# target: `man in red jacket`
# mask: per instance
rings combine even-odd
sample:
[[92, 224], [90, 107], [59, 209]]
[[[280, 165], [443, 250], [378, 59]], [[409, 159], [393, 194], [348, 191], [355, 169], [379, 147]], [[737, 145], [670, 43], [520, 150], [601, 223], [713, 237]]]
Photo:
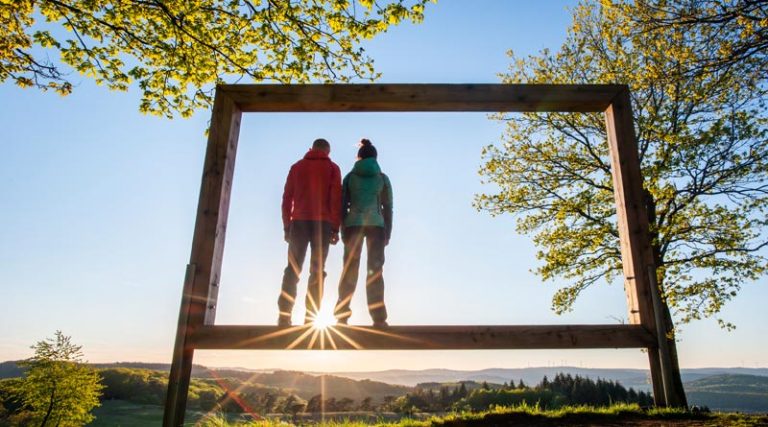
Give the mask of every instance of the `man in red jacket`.
[[283, 195], [282, 208], [282, 217], [286, 241], [289, 245], [288, 254], [288, 265], [285, 269], [282, 284], [282, 291], [278, 300], [279, 313], [278, 326], [290, 326], [292, 311], [297, 291], [297, 287], [308, 245], [311, 249], [310, 271], [306, 301], [305, 323], [310, 323], [319, 311], [323, 292], [323, 283], [326, 275], [324, 268], [329, 246], [338, 242], [341, 211], [341, 176], [339, 167], [329, 158], [330, 144], [324, 139], [317, 139], [303, 158], [292, 166], [288, 175]]

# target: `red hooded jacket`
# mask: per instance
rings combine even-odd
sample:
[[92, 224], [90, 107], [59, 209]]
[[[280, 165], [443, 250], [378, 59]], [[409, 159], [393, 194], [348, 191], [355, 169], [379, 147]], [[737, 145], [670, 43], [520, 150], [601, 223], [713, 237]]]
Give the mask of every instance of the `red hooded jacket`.
[[306, 154], [303, 159], [292, 165], [287, 178], [283, 195], [282, 208], [282, 217], [284, 228], [287, 229], [293, 220], [304, 220], [325, 221], [330, 223], [334, 232], [339, 231], [341, 212], [341, 176], [339, 167], [328, 157], [328, 153], [321, 150], [311, 149]]

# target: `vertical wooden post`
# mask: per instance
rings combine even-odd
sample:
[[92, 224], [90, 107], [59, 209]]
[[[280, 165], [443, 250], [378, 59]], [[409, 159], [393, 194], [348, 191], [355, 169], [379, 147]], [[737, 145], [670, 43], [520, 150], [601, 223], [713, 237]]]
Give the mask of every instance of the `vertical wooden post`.
[[650, 284], [647, 272], [651, 251], [648, 235], [649, 226], [643, 199], [643, 187], [638, 154], [638, 148], [634, 133], [630, 101], [628, 91], [624, 90], [618, 94], [605, 112], [616, 208], [626, 294], [629, 313], [629, 323], [643, 325], [655, 334], [655, 324], [650, 292]]
[[[186, 342], [186, 327], [188, 322], [191, 298], [192, 282], [195, 272], [195, 264], [188, 264], [186, 269], [182, 297], [178, 319], [177, 330], [168, 385], [164, 407], [164, 415], [163, 426], [174, 426], [173, 420], [177, 419], [177, 414], [180, 412], [183, 421], [183, 414], [185, 410], [185, 404], [179, 405], [180, 389], [188, 389], [189, 382], [189, 378], [184, 378], [181, 372], [191, 371], [194, 349], [189, 347]], [[186, 390], [183, 395], [186, 397]]]
[[182, 295], [182, 305], [170, 377], [164, 419], [164, 427], [183, 425], [194, 350], [189, 341], [189, 336], [202, 326], [214, 323], [224, 243], [241, 116], [241, 112], [225, 91], [217, 89], [212, 114], [190, 259], [190, 265], [194, 266], [188, 285], [190, 290]]
[[[641, 324], [659, 340], [667, 338], [658, 336], [654, 310], [652, 292], [659, 292], [652, 285], [648, 267], [653, 265], [653, 261], [649, 238], [649, 224], [644, 203], [642, 178], [638, 153], [638, 146], [635, 136], [629, 91], [627, 87], [618, 93], [605, 113], [615, 196], [616, 200], [618, 225], [626, 294], [629, 313], [629, 322], [633, 324]], [[664, 389], [665, 380], [663, 376], [670, 373], [661, 369], [661, 359], [670, 357], [669, 351], [662, 355], [658, 347], [648, 348], [655, 403], [659, 406], [666, 406], [668, 391]]]
[[[658, 346], [659, 362], [666, 403], [670, 406], [681, 406], [676, 395], [673, 391], [675, 387], [673, 380], [673, 373], [672, 362], [669, 357], [664, 357], [665, 354], [671, 354], [667, 339], [667, 332], [665, 326], [665, 321], [662, 312], [663, 309], [660, 297], [659, 292], [651, 292], [653, 302], [658, 340]], [[655, 265], [649, 265], [648, 269], [649, 273], [650, 282], [653, 288], [658, 289]]]

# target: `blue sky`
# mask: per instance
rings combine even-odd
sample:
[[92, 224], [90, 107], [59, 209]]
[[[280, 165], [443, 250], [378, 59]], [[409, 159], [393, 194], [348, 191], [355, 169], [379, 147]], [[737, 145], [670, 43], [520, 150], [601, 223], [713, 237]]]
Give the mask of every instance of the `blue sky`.
[[[30, 345], [60, 329], [82, 345], [89, 361], [170, 361], [184, 270], [189, 254], [203, 158], [209, 111], [200, 111], [190, 119], [169, 120], [138, 114], [139, 92], [115, 93], [75, 76], [78, 85], [68, 98], [0, 84], [0, 188], [4, 209], [0, 210], [0, 273], [4, 308], [0, 312], [0, 361], [28, 357]], [[537, 264], [529, 237], [516, 235], [512, 217], [493, 218], [472, 208], [473, 194], [490, 189], [480, 183], [480, 148], [499, 141], [503, 126], [478, 113], [308, 114], [246, 114], [242, 126], [224, 260], [217, 322], [223, 324], [273, 324], [277, 316], [276, 303], [286, 250], [281, 231], [279, 202], [287, 170], [318, 136], [332, 141], [332, 156], [344, 173], [352, 167], [359, 138], [368, 137], [378, 146], [380, 164], [392, 181], [395, 193], [395, 225], [385, 267], [386, 295], [391, 324], [486, 324], [613, 323], [627, 315], [621, 283], [587, 290], [572, 312], [559, 317], [550, 310], [550, 299], [558, 283], [544, 283], [529, 271]], [[571, 1], [503, 1], [463, 2], [447, 0], [428, 7], [424, 24], [399, 26], [365, 45], [383, 76], [380, 82], [496, 83], [508, 66], [507, 49], [523, 55], [543, 48], [558, 49], [570, 20]], [[341, 352], [275, 351], [198, 351], [194, 362], [214, 366], [318, 370], [356, 370], [436, 367], [466, 369], [560, 365], [647, 368], [647, 356], [638, 350], [541, 351]], [[728, 334], [709, 319], [684, 327], [679, 349], [682, 367], [725, 366], [768, 367], [767, 316], [763, 306], [768, 294], [764, 280], [746, 287], [722, 313], [739, 327]], [[341, 247], [335, 247], [328, 260], [327, 306], [335, 299], [341, 261]], [[362, 291], [354, 297], [352, 323], [369, 324]]]

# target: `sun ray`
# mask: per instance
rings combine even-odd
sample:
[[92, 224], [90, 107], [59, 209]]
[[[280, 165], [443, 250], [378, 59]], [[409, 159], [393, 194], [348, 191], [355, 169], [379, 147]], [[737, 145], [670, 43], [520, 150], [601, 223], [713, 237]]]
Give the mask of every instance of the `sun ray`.
[[[253, 410], [239, 395], [240, 391], [249, 383], [247, 382], [242, 383], [234, 389], [231, 389], [224, 379], [219, 376], [213, 369], [207, 369], [207, 370], [217, 384], [224, 390], [225, 394], [223, 402], [232, 401], [242, 409], [244, 413], [248, 414], [256, 420], [262, 420], [265, 418]], [[216, 408], [206, 413], [203, 419], [216, 412]]]
[[320, 391], [320, 395], [321, 423], [325, 423], [325, 402], [326, 388], [325, 375], [321, 375], [320, 380], [321, 387]]
[[313, 333], [309, 343], [307, 347], [309, 349], [313, 349], [318, 336], [321, 331], [320, 329], [314, 328], [313, 329]]
[[281, 328], [273, 332], [245, 340], [237, 344], [240, 345], [247, 346], [247, 343], [253, 343], [270, 340], [284, 335], [288, 335], [293, 333], [304, 328], [308, 327], [308, 325], [296, 325], [291, 327]]
[[322, 331], [327, 337], [333, 349], [336, 350], [338, 349], [334, 339], [333, 338], [328, 329], [330, 328], [325, 328], [327, 329], [323, 329]]
[[308, 329], [305, 331], [298, 337], [285, 348], [287, 349], [292, 349], [296, 347], [309, 335], [313, 332], [313, 329], [308, 325], [304, 325]]
[[381, 329], [367, 327], [363, 327], [352, 325], [337, 325], [338, 328], [346, 328], [354, 330], [359, 332], [372, 334], [384, 336], [396, 339], [403, 341], [418, 343], [429, 344], [428, 342], [420, 339], [405, 336], [397, 334], [396, 333]]
[[351, 315], [351, 311], [347, 310], [344, 312], [340, 312], [341, 307], [347, 306], [350, 302], [352, 298], [352, 293], [341, 300], [337, 302], [337, 303], [334, 309], [334, 317], [337, 319], [344, 317], [347, 318]]
[[330, 327], [329, 330], [334, 333], [336, 334], [353, 347], [358, 350], [360, 350], [364, 349], [361, 345], [334, 327]]

